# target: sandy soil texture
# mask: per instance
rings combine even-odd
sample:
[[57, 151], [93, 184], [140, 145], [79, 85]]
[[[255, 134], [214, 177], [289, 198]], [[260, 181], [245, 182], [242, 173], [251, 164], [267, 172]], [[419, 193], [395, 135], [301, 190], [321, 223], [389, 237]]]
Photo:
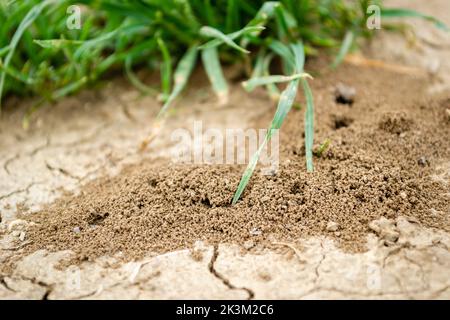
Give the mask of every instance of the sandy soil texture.
[[[266, 128], [274, 111], [274, 105], [262, 90], [247, 94], [237, 82], [233, 82], [229, 104], [218, 106], [200, 69], [194, 77], [191, 87], [178, 102], [162, 133], [144, 152], [139, 152], [139, 144], [147, 135], [150, 122], [160, 106], [154, 98], [142, 97], [124, 80], [115, 79], [99, 90], [87, 91], [34, 114], [29, 131], [22, 130], [20, 124], [24, 111], [31, 101], [9, 101], [10, 109], [0, 121], [0, 298], [62, 299], [159, 298], [263, 299], [268, 298], [411, 298], [450, 299], [450, 87], [449, 70], [450, 38], [428, 24], [420, 22], [415, 25], [416, 38], [406, 38], [384, 32], [362, 50], [366, 56], [385, 61], [385, 66], [357, 65], [351, 60], [336, 71], [324, 71], [324, 59], [310, 59], [309, 69], [319, 71], [312, 84], [316, 105], [316, 143], [330, 137], [331, 147], [319, 158], [315, 158], [316, 173], [305, 173], [303, 139], [303, 110], [292, 110], [280, 136], [280, 168], [271, 175], [255, 174], [241, 201], [233, 208], [229, 203], [244, 167], [240, 166], [183, 166], [170, 164], [171, 134], [175, 128], [191, 128], [194, 120], [202, 120], [206, 128]], [[432, 14], [450, 24], [449, 18], [443, 15], [450, 7], [445, 0], [416, 4], [404, 1], [389, 1], [396, 5], [407, 6]], [[334, 92], [341, 84], [357, 90], [353, 104], [342, 104]], [[229, 70], [229, 78], [235, 78], [237, 70]], [[391, 68], [401, 64], [410, 68]]]

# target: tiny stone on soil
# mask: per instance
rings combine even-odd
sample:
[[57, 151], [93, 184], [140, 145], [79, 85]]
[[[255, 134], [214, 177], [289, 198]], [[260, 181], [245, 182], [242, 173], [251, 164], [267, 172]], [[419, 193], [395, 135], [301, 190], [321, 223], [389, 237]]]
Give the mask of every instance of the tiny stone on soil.
[[418, 159], [418, 164], [421, 166], [427, 166], [429, 163], [426, 157], [423, 156]]
[[243, 245], [245, 249], [249, 250], [250, 249], [254, 247], [255, 245], [253, 241], [252, 240], [249, 240], [245, 241]]
[[326, 228], [327, 231], [334, 232], [338, 230], [339, 229], [339, 225], [335, 222], [333, 221], [329, 221]]
[[250, 235], [254, 236], [258, 236], [262, 234], [262, 231], [257, 228], [253, 228], [250, 232]]
[[336, 87], [335, 94], [335, 99], [337, 103], [350, 105], [353, 104], [356, 93], [356, 89], [353, 87], [346, 85], [342, 83], [338, 83]]

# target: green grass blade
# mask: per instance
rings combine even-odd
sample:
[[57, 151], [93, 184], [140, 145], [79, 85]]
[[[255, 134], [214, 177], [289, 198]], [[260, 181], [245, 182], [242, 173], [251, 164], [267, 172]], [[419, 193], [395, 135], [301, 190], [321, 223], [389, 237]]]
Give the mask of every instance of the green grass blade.
[[257, 13], [255, 17], [249, 22], [248, 26], [260, 25], [264, 24], [267, 20], [271, 18], [275, 15], [275, 9], [282, 4], [278, 1], [268, 1], [266, 2], [265, 2]]
[[1, 58], [9, 52], [11, 48], [10, 45], [5, 46], [4, 48], [0, 49], [0, 58]]
[[15, 79], [28, 85], [33, 85], [31, 84], [35, 83], [35, 80], [23, 74], [17, 70], [10, 66], [9, 67], [5, 67], [0, 58], [0, 72], [4, 72], [11, 77]]
[[[19, 26], [13, 36], [11, 41], [9, 45], [10, 47], [9, 52], [5, 58], [4, 65], [5, 70], [8, 68], [17, 46], [22, 36], [26, 30], [39, 16], [44, 9], [48, 6], [56, 2], [55, 0], [46, 0], [34, 6], [27, 14], [21, 22]], [[2, 96], [6, 73], [7, 72], [3, 71], [0, 76], [0, 112], [2, 105]]]
[[305, 60], [305, 50], [302, 42], [295, 42], [297, 43], [292, 43], [290, 46], [294, 54], [295, 68], [297, 73], [302, 73], [304, 68]]
[[169, 51], [165, 43], [162, 39], [163, 38], [158, 37], [157, 40], [158, 46], [162, 54], [163, 60], [161, 66], [161, 78], [162, 90], [164, 98], [163, 102], [167, 99], [170, 93], [171, 80], [172, 74], [172, 63]]
[[241, 47], [237, 44], [228, 36], [223, 33], [219, 30], [208, 26], [205, 26], [200, 29], [200, 34], [203, 36], [209, 37], [216, 38], [220, 40], [224, 43], [233, 48], [244, 53], [249, 53], [249, 51]]
[[276, 40], [272, 40], [270, 44], [269, 43], [269, 48], [277, 54], [282, 58], [284, 73], [288, 74], [292, 74], [293, 70], [295, 69], [295, 65], [296, 61], [293, 53], [288, 46], [287, 46], [280, 41]]
[[309, 74], [305, 73], [298, 73], [300, 74], [295, 74], [290, 76], [278, 75], [263, 76], [249, 79], [249, 80], [243, 82], [242, 84], [245, 90], [250, 92], [250, 91], [254, 90], [257, 86], [268, 85], [268, 84], [281, 83], [287, 82], [305, 77], [311, 77]]
[[227, 10], [225, 28], [226, 26], [226, 31], [229, 32], [234, 29], [239, 27], [238, 19], [239, 17], [239, 8], [238, 4], [236, 0], [228, 0], [227, 3]]
[[167, 111], [171, 104], [184, 88], [193, 70], [196, 63], [198, 52], [198, 46], [193, 46], [186, 52], [180, 60], [178, 64], [174, 73], [174, 84], [173, 89], [170, 95], [166, 101], [164, 105], [158, 114], [157, 119], [160, 119]]
[[216, 94], [218, 98], [220, 103], [225, 103], [228, 99], [228, 85], [224, 77], [220, 63], [217, 48], [211, 48], [202, 50], [202, 60], [205, 70], [212, 85], [213, 89]]
[[44, 40], [34, 39], [33, 42], [37, 44], [43, 48], [59, 49], [65, 46], [74, 45], [80, 45], [84, 43], [84, 41], [71, 40], [65, 39], [58, 39]]
[[436, 27], [443, 30], [448, 31], [450, 31], [450, 28], [445, 24], [443, 22], [432, 16], [424, 14], [421, 13], [410, 9], [394, 8], [383, 8], [381, 11], [381, 17], [388, 18], [409, 18], [407, 17], [415, 18], [419, 18], [427, 20], [435, 24]]
[[314, 107], [313, 96], [310, 88], [306, 79], [301, 79], [303, 89], [306, 99], [305, 124], [305, 144], [306, 160], [307, 172], [313, 172], [314, 169], [313, 164], [313, 152], [314, 130]]
[[342, 62], [349, 51], [354, 41], [355, 36], [354, 32], [349, 30], [346, 34], [340, 48], [339, 52], [334, 61], [331, 68], [335, 68]]
[[157, 90], [150, 87], [141, 82], [141, 81], [134, 73], [132, 69], [132, 57], [131, 55], [125, 59], [125, 70], [127, 77], [132, 84], [140, 91], [145, 94], [150, 95], [152, 96], [157, 94]]
[[56, 100], [61, 98], [71, 93], [76, 91], [80, 88], [87, 83], [88, 79], [87, 77], [82, 77], [82, 78], [59, 89], [53, 92], [52, 96], [52, 100]]
[[266, 136], [263, 142], [255, 153], [250, 160], [244, 173], [241, 179], [232, 201], [232, 205], [236, 204], [246, 187], [253, 173], [260, 156], [260, 154], [263, 149], [265, 145], [270, 139], [275, 129], [279, 129], [291, 108], [295, 99], [298, 87], [299, 79], [290, 82], [287, 87], [282, 93], [278, 103], [277, 109]]
[[266, 136], [263, 142], [258, 149], [252, 156], [247, 167], [242, 176], [237, 189], [232, 200], [232, 205], [235, 205], [239, 199], [246, 187], [254, 171], [262, 150], [267, 142], [267, 136]]
[[[248, 34], [252, 34], [252, 33], [261, 31], [265, 29], [265, 27], [261, 26], [250, 26], [244, 28], [240, 30], [226, 35], [228, 39], [234, 40], [244, 35]], [[200, 46], [199, 49], [205, 49], [209, 48], [216, 47], [224, 43], [224, 40], [221, 38], [216, 38]]]

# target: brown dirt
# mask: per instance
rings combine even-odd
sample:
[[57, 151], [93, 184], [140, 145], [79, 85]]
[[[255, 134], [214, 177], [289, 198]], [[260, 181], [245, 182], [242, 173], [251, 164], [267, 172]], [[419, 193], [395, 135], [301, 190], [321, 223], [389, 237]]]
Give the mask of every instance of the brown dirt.
[[[315, 173], [306, 173], [303, 140], [303, 111], [292, 110], [281, 132], [280, 148], [281, 164], [278, 172], [272, 176], [266, 176], [256, 171], [239, 204], [231, 207], [230, 202], [243, 170], [242, 166], [216, 166], [172, 165], [168, 161], [146, 162], [126, 167], [118, 176], [99, 179], [85, 186], [80, 194], [65, 196], [31, 217], [37, 224], [26, 233], [31, 242], [24, 253], [30, 253], [43, 248], [53, 251], [71, 249], [76, 253], [75, 262], [94, 259], [103, 255], [113, 255], [121, 251], [126, 260], [141, 258], [150, 252], [163, 252], [192, 246], [197, 239], [212, 243], [243, 243], [249, 240], [256, 244], [266, 244], [274, 240], [293, 240], [304, 236], [325, 234], [335, 238], [340, 246], [348, 251], [365, 251], [366, 235], [371, 232], [370, 222], [381, 217], [392, 218], [407, 216], [425, 226], [450, 231], [449, 214], [448, 187], [432, 180], [430, 176], [434, 167], [450, 159], [450, 129], [446, 113], [449, 94], [428, 100], [423, 92], [425, 77], [418, 78], [386, 72], [374, 72], [345, 65], [336, 73], [324, 74], [312, 82], [316, 105], [316, 143], [331, 138], [331, 148], [320, 158], [315, 158]], [[334, 88], [339, 81], [357, 89], [354, 103], [350, 106], [335, 102]], [[265, 128], [270, 121], [271, 113], [255, 120], [254, 128]], [[311, 61], [310, 69], [323, 68], [322, 61]], [[326, 228], [331, 223], [338, 223], [332, 228]]]

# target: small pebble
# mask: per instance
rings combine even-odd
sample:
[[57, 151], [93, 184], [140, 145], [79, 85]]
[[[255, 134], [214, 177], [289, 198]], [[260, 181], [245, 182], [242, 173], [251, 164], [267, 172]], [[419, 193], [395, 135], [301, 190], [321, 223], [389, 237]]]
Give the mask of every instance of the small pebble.
[[339, 225], [335, 222], [331, 221], [329, 221], [326, 228], [327, 231], [334, 232], [338, 230], [339, 229]]
[[349, 105], [353, 104], [356, 93], [356, 89], [353, 87], [346, 85], [342, 83], [338, 83], [336, 87], [335, 94], [335, 98], [337, 103], [344, 104], [349, 104]]
[[255, 244], [254, 243], [252, 240], [249, 240], [245, 241], [243, 245], [245, 249], [249, 250], [249, 249], [253, 248]]
[[406, 199], [407, 197], [407, 193], [403, 191], [401, 192], [399, 193], [401, 194], [399, 194], [402, 199]]
[[426, 157], [424, 156], [420, 157], [418, 160], [418, 164], [421, 166], [425, 166], [429, 164], [429, 163]]
[[23, 230], [22, 232], [20, 232], [19, 236], [19, 240], [23, 242], [25, 239], [26, 234]]
[[262, 234], [262, 231], [257, 228], [253, 228], [250, 232], [250, 235], [254, 236], [258, 236]]
[[74, 233], [79, 234], [81, 231], [79, 227], [74, 227], [73, 230]]

